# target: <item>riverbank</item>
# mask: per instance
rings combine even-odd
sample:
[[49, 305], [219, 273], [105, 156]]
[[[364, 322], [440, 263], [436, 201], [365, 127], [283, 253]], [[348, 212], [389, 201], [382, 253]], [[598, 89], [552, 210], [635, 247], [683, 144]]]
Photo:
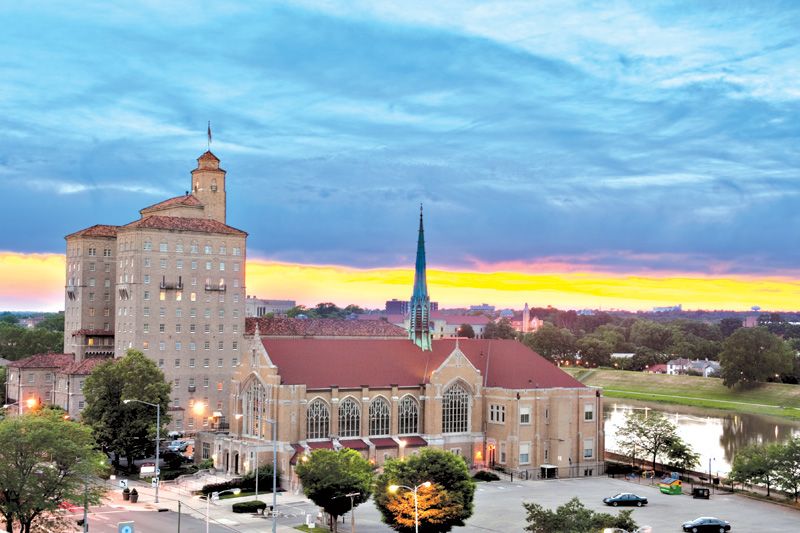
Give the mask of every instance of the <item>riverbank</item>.
[[800, 421], [800, 385], [769, 383], [763, 384], [753, 389], [742, 391], [725, 387], [721, 379], [679, 375], [651, 374], [639, 372], [604, 369], [591, 369], [561, 368], [586, 385], [600, 387], [605, 397], [630, 399], [693, 406], [783, 417]]

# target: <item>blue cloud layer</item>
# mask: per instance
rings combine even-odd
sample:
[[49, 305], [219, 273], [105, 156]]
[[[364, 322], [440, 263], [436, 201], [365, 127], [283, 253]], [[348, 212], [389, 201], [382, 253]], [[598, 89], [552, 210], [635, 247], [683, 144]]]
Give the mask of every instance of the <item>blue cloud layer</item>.
[[208, 5], [146, 2], [134, 12], [87, 1], [79, 13], [60, 3], [36, 9], [22, 5], [0, 7], [5, 30], [0, 40], [0, 189], [6, 202], [0, 223], [23, 232], [5, 232], [0, 248], [22, 251], [62, 251], [64, 234], [95, 223], [125, 223], [135, 218], [137, 209], [188, 188], [188, 173], [205, 144], [205, 120], [214, 122], [214, 150], [229, 171], [230, 223], [249, 231], [251, 253], [280, 260], [374, 266], [409, 264], [414, 250], [416, 205], [426, 203], [431, 262], [452, 265], [565, 258], [614, 270], [649, 269], [770, 273], [797, 268], [800, 182], [800, 72], [798, 68], [800, 8], [796, 3], [689, 2], [678, 4], [610, 2], [374, 3], [308, 1], [300, 3]]

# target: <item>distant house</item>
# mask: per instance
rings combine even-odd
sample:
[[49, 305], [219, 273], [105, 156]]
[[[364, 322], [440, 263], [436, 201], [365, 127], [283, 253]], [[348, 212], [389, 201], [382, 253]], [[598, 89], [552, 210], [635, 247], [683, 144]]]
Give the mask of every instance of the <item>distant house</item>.
[[630, 359], [634, 357], [635, 353], [624, 353], [618, 352], [620, 353], [612, 353], [610, 357], [611, 357], [612, 360], [615, 359], [625, 360]]
[[653, 365], [646, 368], [645, 372], [649, 373], [658, 374], [666, 374], [667, 372], [667, 365], [665, 364], [655, 364], [657, 365]]
[[666, 373], [672, 375], [695, 373], [699, 374], [705, 377], [715, 374], [719, 374], [720, 370], [720, 365], [718, 361], [700, 360], [690, 360], [686, 358], [678, 358], [667, 362], [666, 367], [667, 369]]

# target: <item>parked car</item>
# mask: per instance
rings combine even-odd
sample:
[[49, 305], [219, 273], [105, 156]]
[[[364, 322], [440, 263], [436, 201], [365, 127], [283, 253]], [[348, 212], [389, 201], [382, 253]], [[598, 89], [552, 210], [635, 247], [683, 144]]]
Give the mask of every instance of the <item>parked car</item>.
[[603, 499], [604, 503], [615, 507], [628, 505], [639, 506], [647, 505], [648, 501], [647, 498], [641, 497], [632, 493], [619, 493], [617, 495]]
[[730, 524], [726, 521], [713, 517], [700, 517], [692, 521], [684, 523], [682, 526], [684, 532], [698, 533], [703, 532], [715, 532], [723, 533], [731, 530]]

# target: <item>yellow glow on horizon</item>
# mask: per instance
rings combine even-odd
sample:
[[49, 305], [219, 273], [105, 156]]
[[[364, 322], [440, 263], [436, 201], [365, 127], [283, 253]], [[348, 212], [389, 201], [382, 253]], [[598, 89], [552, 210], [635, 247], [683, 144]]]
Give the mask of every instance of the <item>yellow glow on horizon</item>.
[[[490, 266], [479, 272], [450, 269], [429, 268], [427, 280], [431, 297], [445, 307], [460, 307], [487, 302], [499, 308], [509, 307], [519, 309], [527, 302], [532, 306], [552, 306], [564, 309], [598, 308], [609, 309], [647, 310], [653, 307], [682, 304], [685, 309], [720, 309], [744, 311], [757, 304], [766, 310], [796, 310], [800, 301], [800, 277], [684, 274], [616, 274], [601, 272], [580, 272], [490, 271]], [[300, 304], [311, 306], [328, 300], [342, 306], [352, 303], [371, 308], [382, 308], [385, 301], [393, 298], [406, 299], [411, 295], [414, 271], [410, 268], [387, 268], [363, 269], [333, 265], [313, 265], [284, 263], [251, 258], [247, 263], [247, 294], [264, 298], [296, 300]], [[60, 254], [27, 254], [0, 251], [0, 310], [58, 310], [64, 308], [65, 260]]]

